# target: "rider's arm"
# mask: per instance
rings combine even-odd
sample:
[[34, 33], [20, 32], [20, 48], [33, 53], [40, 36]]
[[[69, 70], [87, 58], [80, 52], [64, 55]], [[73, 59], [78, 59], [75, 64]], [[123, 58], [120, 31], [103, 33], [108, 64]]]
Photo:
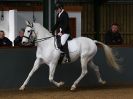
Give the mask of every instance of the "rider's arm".
[[69, 18], [67, 13], [64, 13], [63, 20], [62, 19], [61, 25], [62, 33], [63, 33], [68, 29], [69, 23]]
[[56, 20], [56, 24], [52, 27], [51, 31], [54, 36], [55, 29], [56, 30], [59, 25], [58, 18], [57, 20], [58, 16], [57, 14]]

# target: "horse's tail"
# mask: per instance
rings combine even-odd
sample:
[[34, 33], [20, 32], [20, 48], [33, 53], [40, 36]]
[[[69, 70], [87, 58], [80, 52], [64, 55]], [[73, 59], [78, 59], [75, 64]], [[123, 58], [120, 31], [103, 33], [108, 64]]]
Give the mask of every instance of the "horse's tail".
[[117, 62], [118, 59], [117, 59], [113, 53], [111, 48], [105, 44], [101, 42], [94, 40], [94, 42], [99, 44], [102, 45], [103, 49], [104, 49], [105, 55], [107, 59], [108, 64], [110, 65], [117, 70], [120, 71], [120, 66]]

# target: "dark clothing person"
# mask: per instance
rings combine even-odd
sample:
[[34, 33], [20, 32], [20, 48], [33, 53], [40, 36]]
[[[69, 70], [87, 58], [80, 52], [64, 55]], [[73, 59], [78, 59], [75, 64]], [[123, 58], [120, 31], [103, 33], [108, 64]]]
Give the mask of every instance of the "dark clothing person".
[[[56, 23], [52, 29], [51, 31], [54, 36], [55, 34], [57, 38], [58, 36], [58, 41], [61, 41], [59, 43], [61, 44], [56, 44], [61, 46], [58, 46], [59, 49], [64, 52], [67, 59], [66, 58], [66, 62], [70, 62], [71, 61], [70, 58], [69, 54], [68, 45], [67, 41], [70, 36], [69, 20], [69, 17], [67, 12], [65, 11], [64, 11], [63, 7], [63, 3], [61, 2], [57, 2], [56, 5], [56, 12], [58, 13], [56, 17]], [[56, 33], [54, 33], [55, 31], [56, 29]]]
[[17, 37], [15, 38], [14, 42], [14, 46], [22, 46], [22, 42], [21, 44], [22, 40], [22, 37], [23, 39], [25, 29], [23, 27], [19, 32]]
[[105, 35], [105, 43], [107, 44], [114, 45], [118, 45], [123, 43], [123, 40], [120, 33], [119, 32], [113, 33], [110, 31], [108, 31]]
[[0, 40], [0, 46], [12, 46], [12, 42], [6, 37], [5, 37], [1, 39]]
[[0, 46], [12, 46], [12, 42], [6, 37], [5, 36], [5, 32], [1, 30], [0, 31]]
[[115, 45], [119, 45], [123, 43], [123, 40], [119, 31], [119, 26], [118, 28], [119, 25], [115, 23], [116, 24], [112, 24], [111, 28], [105, 35], [105, 42], [106, 44]]
[[59, 14], [57, 14], [56, 19], [56, 23], [52, 29], [52, 33], [54, 33], [55, 30], [57, 30], [57, 34], [60, 30], [59, 31], [60, 27], [62, 29], [62, 33], [70, 34], [69, 21], [69, 17], [67, 12], [63, 11], [60, 15], [59, 17]]
[[21, 40], [22, 42], [22, 37], [18, 36], [17, 36], [14, 41], [14, 46], [22, 46]]

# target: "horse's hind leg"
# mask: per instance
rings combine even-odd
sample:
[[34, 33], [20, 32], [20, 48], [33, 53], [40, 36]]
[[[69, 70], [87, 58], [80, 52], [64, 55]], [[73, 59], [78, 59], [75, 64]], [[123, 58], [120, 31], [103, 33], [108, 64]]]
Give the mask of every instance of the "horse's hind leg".
[[103, 80], [102, 79], [101, 75], [99, 71], [99, 67], [97, 65], [96, 66], [92, 60], [91, 62], [90, 60], [89, 65], [96, 73], [97, 79], [98, 77], [98, 82], [104, 84], [107, 82]]
[[36, 59], [36, 60], [33, 67], [28, 76], [21, 87], [20, 86], [19, 90], [24, 90], [25, 87], [33, 74], [39, 67], [40, 63], [40, 59]]
[[80, 81], [87, 73], [88, 72], [87, 69], [88, 57], [87, 59], [84, 55], [84, 58], [82, 55], [81, 60], [81, 66], [82, 70], [81, 74], [78, 79], [74, 82], [71, 88], [71, 90], [75, 90], [76, 88], [76, 86]]

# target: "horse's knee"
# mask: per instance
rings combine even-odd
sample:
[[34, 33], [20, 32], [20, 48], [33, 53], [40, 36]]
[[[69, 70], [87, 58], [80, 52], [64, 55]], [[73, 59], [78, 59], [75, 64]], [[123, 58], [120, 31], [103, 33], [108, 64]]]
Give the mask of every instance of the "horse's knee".
[[89, 72], [86, 70], [84, 71], [82, 71], [82, 75], [85, 75]]

